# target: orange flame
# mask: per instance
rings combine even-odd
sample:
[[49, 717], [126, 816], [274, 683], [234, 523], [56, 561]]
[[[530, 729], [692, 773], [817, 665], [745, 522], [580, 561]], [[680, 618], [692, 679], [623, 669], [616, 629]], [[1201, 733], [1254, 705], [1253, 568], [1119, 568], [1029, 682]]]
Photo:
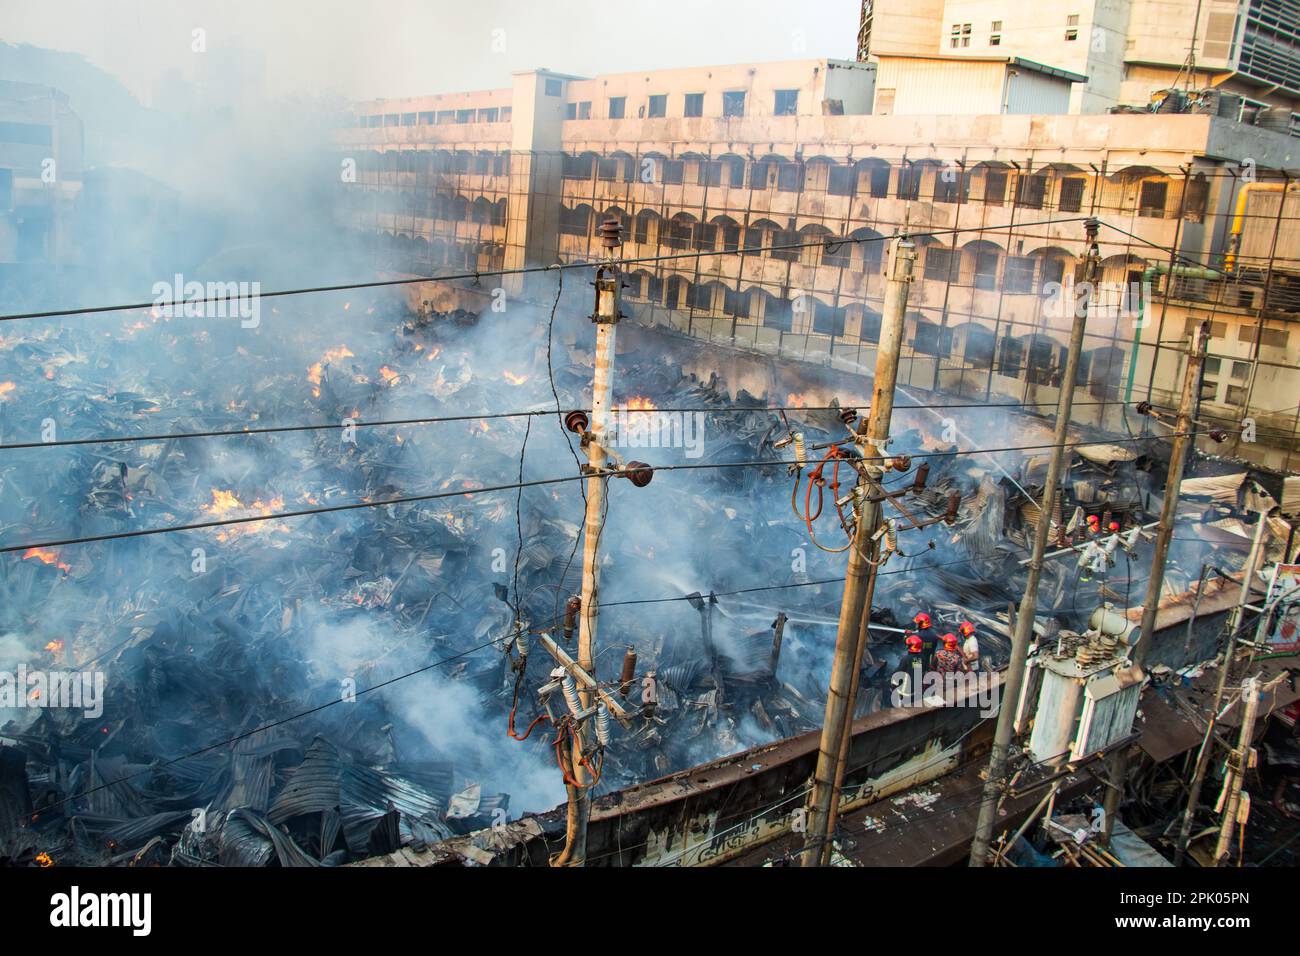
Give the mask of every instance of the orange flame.
[[652, 411], [656, 409], [655, 404], [647, 397], [641, 396], [637, 396], [627, 400], [623, 406], [629, 411]]
[[6, 381], [4, 382], [0, 382], [0, 400], [7, 400], [16, 388], [16, 384], [11, 381]]
[[400, 378], [400, 373], [393, 371], [388, 366], [384, 366], [379, 369], [379, 373], [387, 386], [392, 387]]
[[320, 397], [320, 386], [324, 366], [345, 358], [353, 357], [353, 353], [345, 345], [337, 348], [328, 350], [320, 361], [309, 367], [308, 372], [308, 379], [313, 386], [312, 391], [313, 397]]
[[[212, 503], [208, 505], [200, 505], [200, 510], [216, 518], [235, 517], [270, 516], [284, 507], [284, 500], [281, 495], [265, 502], [259, 499], [247, 504], [241, 502], [233, 492], [212, 488]], [[277, 522], [260, 523], [256, 521], [240, 525], [233, 525], [218, 532], [218, 540], [225, 541], [238, 534], [260, 530], [272, 530], [281, 525]]]
[[525, 375], [517, 375], [508, 370], [503, 372], [503, 376], [513, 385], [517, 386], [525, 384], [529, 380], [529, 376]]
[[811, 403], [811, 397], [809, 393], [789, 393], [785, 404], [789, 407], [798, 408], [807, 408]]
[[35, 558], [47, 565], [53, 565], [57, 567], [62, 571], [66, 573], [71, 570], [70, 565], [59, 560], [59, 551], [37, 548], [34, 547], [27, 550], [23, 555], [23, 560]]
[[56, 654], [62, 651], [65, 645], [63, 640], [52, 640], [45, 645], [45, 650], [53, 654]]
[[54, 861], [48, 853], [42, 852], [36, 856], [35, 861], [41, 868], [48, 868], [54, 866]]

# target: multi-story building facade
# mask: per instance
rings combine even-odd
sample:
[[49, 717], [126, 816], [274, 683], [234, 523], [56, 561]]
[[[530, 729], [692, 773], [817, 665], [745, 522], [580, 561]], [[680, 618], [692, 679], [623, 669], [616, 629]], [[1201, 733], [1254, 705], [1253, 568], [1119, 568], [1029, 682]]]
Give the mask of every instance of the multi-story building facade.
[[[512, 89], [363, 103], [337, 143], [358, 174], [348, 186], [348, 213], [393, 271], [422, 276], [596, 259], [600, 254], [595, 228], [608, 217], [624, 223], [624, 257], [660, 260], [628, 266], [623, 308], [638, 321], [732, 346], [857, 371], [873, 367], [883, 288], [880, 265], [886, 237], [907, 231], [919, 246], [902, 363], [902, 383], [968, 398], [1054, 404], [1071, 317], [1060, 292], [1082, 247], [1084, 217], [1100, 218], [1105, 290], [1090, 321], [1080, 380], [1094, 397], [1080, 400], [1075, 419], [1121, 430], [1124, 400], [1167, 401], [1180, 379], [1183, 357], [1171, 344], [1208, 303], [1204, 291], [1192, 298], [1190, 262], [1215, 271], [1241, 322], [1217, 308], [1215, 348], [1235, 363], [1244, 325], [1291, 360], [1255, 382], [1253, 410], [1273, 387], [1300, 392], [1294, 369], [1300, 348], [1293, 298], [1278, 293], [1300, 259], [1284, 212], [1271, 219], [1236, 207], [1247, 183], [1285, 189], [1285, 170], [1300, 164], [1300, 144], [1290, 136], [1207, 114], [872, 115], [880, 78], [873, 64], [816, 61], [578, 78], [542, 71], [517, 75]], [[1244, 410], [1230, 386], [1235, 364], [1214, 396], [1225, 416]], [[1283, 238], [1268, 258], [1256, 255], [1261, 227]], [[1229, 247], [1240, 249], [1225, 273]]]
[[1074, 92], [1071, 112], [1102, 112], [1122, 104], [1146, 105], [1157, 92], [1176, 87], [1216, 89], [1244, 97], [1246, 104], [1300, 110], [1300, 11], [1288, 0], [1052, 0], [1030, 4], [1000, 0], [864, 0], [859, 38], [859, 58], [885, 61], [898, 56], [1014, 56], [1044, 63], [1088, 77]]
[[75, 256], [75, 244], [70, 223], [82, 186], [83, 158], [83, 133], [81, 120], [71, 109], [66, 95], [49, 87], [0, 80], [0, 266], [7, 272], [35, 265], [63, 265]]

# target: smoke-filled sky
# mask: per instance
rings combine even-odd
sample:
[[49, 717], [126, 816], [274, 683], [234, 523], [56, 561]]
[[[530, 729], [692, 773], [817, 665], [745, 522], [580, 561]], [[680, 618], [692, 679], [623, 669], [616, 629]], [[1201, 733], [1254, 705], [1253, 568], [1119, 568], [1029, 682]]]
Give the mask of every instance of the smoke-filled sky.
[[[29, 0], [0, 6], [0, 39], [77, 53], [119, 78], [143, 103], [152, 105], [168, 75], [201, 82], [217, 71], [222, 82], [241, 81], [260, 95], [327, 93], [363, 98], [508, 86], [510, 73], [542, 67], [579, 74], [822, 56], [853, 57], [860, 0], [728, 0], [722, 3], [697, 0], [477, 0], [471, 3], [460, 0], [274, 0]], [[205, 52], [193, 52], [195, 30], [204, 30]]]

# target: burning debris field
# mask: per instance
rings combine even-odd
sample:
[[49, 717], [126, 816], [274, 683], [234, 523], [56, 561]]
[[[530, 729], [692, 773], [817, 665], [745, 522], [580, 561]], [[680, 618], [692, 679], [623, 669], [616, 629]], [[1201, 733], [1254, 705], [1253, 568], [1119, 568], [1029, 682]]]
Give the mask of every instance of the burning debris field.
[[[537, 695], [557, 686], [541, 639], [574, 653], [584, 508], [578, 437], [563, 420], [591, 403], [593, 326], [575, 310], [520, 304], [503, 313], [410, 311], [397, 299], [329, 296], [278, 305], [255, 332], [231, 322], [114, 313], [6, 338], [0, 349], [0, 421], [8, 450], [0, 469], [4, 614], [0, 645], [0, 858], [27, 865], [330, 866], [436, 842], [560, 804], [566, 795], [561, 740]], [[642, 334], [617, 356], [615, 450], [650, 466], [650, 483], [609, 481], [600, 549], [600, 634], [594, 677], [627, 717], [596, 771], [597, 796], [821, 726], [841, 594], [851, 470], [835, 453], [865, 393], [837, 395], [776, 381], [759, 393], [689, 371], [671, 339]], [[903, 630], [924, 610], [940, 634], [970, 621], [979, 641], [970, 666], [995, 669], [1009, 652], [1008, 603], [1020, 593], [1045, 460], [1037, 451], [966, 454], [997, 445], [1012, 418], [996, 408], [945, 411], [958, 422], [900, 402], [890, 454], [887, 554], [874, 595], [858, 713], [890, 707], [891, 676], [904, 668]], [[1079, 447], [1054, 533], [1070, 556], [1046, 565], [1039, 606], [1053, 628], [1083, 630], [1098, 607], [1123, 619], [1143, 578], [1147, 495], [1161, 472], [1153, 441]], [[1179, 567], [1198, 567], [1209, 548], [1226, 574], [1242, 564], [1250, 535], [1222, 497], [1205, 503], [1212, 540], [1188, 539]], [[1046, 445], [1047, 429], [1020, 415], [1017, 445]]]

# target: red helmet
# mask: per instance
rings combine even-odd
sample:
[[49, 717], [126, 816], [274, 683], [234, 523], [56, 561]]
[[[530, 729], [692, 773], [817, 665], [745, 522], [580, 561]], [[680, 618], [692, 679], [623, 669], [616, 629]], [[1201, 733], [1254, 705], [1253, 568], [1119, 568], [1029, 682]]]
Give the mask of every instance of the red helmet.
[[963, 637], [968, 637], [974, 634], [976, 629], [974, 624], [968, 621], [962, 621], [959, 626], [959, 631]]
[[918, 612], [914, 618], [914, 623], [918, 629], [928, 629], [931, 625], [931, 618], [929, 614], [925, 612]]
[[1091, 526], [1098, 526], [1100, 523], [1100, 517], [1096, 515], [1087, 515], [1087, 523]]
[[955, 650], [958, 646], [958, 638], [953, 633], [948, 633], [942, 636], [943, 648], [950, 650]]
[[922, 638], [915, 634], [908, 634], [905, 639], [909, 653], [918, 654], [922, 652], [923, 646]]
[[1121, 527], [1119, 522], [1113, 520], [1109, 523], [1108, 527], [1111, 532], [1116, 532], [1120, 531]]

